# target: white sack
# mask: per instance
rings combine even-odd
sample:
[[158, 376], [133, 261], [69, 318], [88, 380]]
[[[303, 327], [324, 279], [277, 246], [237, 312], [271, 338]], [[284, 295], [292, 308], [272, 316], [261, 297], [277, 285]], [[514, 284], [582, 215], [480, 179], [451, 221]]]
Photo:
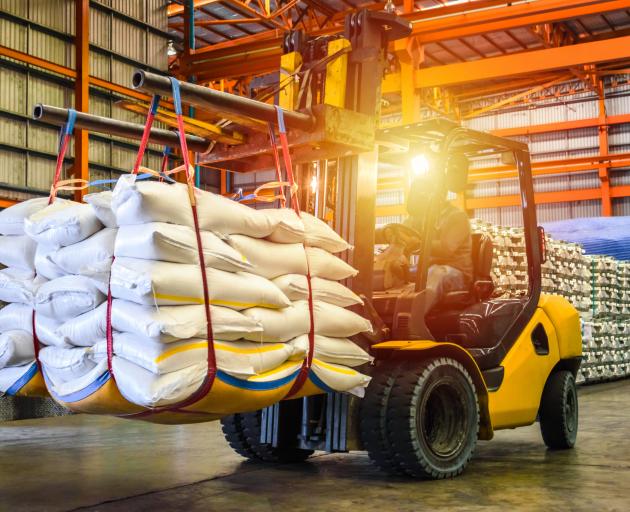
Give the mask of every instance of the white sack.
[[[308, 333], [310, 329], [310, 315], [307, 301], [298, 301], [289, 307], [277, 310], [261, 308], [253, 308], [245, 310], [243, 314], [261, 323], [263, 328], [263, 334], [254, 333], [246, 335], [245, 339], [263, 342], [283, 342]], [[323, 302], [315, 301], [313, 305], [315, 334], [332, 337], [346, 338], [372, 329], [369, 321], [351, 311]]]
[[153, 407], [177, 403], [187, 398], [200, 387], [207, 372], [207, 365], [204, 361], [177, 371], [161, 375], [157, 375], [121, 357], [113, 357], [112, 364], [117, 386], [122, 395], [131, 402], [144, 407]]
[[58, 320], [44, 316], [45, 315], [36, 314], [35, 319], [35, 328], [38, 340], [44, 345], [62, 347], [68, 348], [70, 346], [57, 332], [57, 330], [61, 324]]
[[340, 280], [356, 275], [357, 271], [344, 261], [321, 249], [313, 247], [304, 248], [303, 244], [282, 244], [240, 235], [230, 235], [229, 240], [230, 244], [246, 258], [254, 267], [251, 272], [270, 279], [287, 274], [307, 274], [307, 257], [310, 268], [311, 276], [315, 276], [333, 280]]
[[117, 227], [116, 218], [111, 206], [112, 200], [112, 191], [108, 190], [104, 191], [85, 195], [83, 199], [86, 203], [90, 205], [96, 216], [105, 227], [109, 228], [113, 228]]
[[[321, 301], [343, 307], [347, 307], [357, 304], [363, 304], [361, 298], [349, 289], [340, 283], [315, 277], [311, 279], [313, 299], [317, 301]], [[272, 281], [291, 301], [308, 300], [308, 285], [306, 276], [295, 274], [288, 274], [277, 278]]]
[[48, 197], [40, 197], [26, 200], [0, 211], [0, 234], [5, 235], [25, 235], [24, 224], [25, 219], [34, 213], [46, 207], [48, 203]]
[[[274, 210], [273, 209], [261, 210], [266, 215], [271, 218], [282, 218], [283, 221], [279, 229], [276, 229], [268, 238], [270, 241], [278, 243], [298, 243], [302, 242], [308, 246], [321, 248], [331, 253], [335, 253], [343, 251], [350, 248], [350, 245], [342, 238], [324, 221], [306, 212], [302, 212], [299, 220], [294, 210], [286, 208]], [[296, 222], [302, 225], [301, 229], [295, 229]], [[289, 225], [294, 229], [287, 229]]]
[[[54, 370], [52, 375], [48, 372], [46, 366], [42, 364], [50, 391], [62, 397], [83, 390], [107, 371], [107, 360], [104, 358], [97, 362], [95, 367], [88, 371], [89, 365], [74, 365], [75, 374], [80, 374], [80, 370], [86, 370], [84, 374], [66, 381], [59, 378]], [[66, 373], [63, 370], [60, 372], [62, 376]]]
[[[336, 338], [318, 335], [314, 336], [314, 357], [324, 362], [338, 364], [350, 367], [359, 366], [373, 361], [372, 357], [360, 347], [352, 341], [346, 338]], [[308, 352], [309, 346], [309, 339], [308, 334], [297, 337], [289, 342], [295, 349], [295, 354], [292, 359], [300, 357], [299, 354], [304, 354]]]
[[33, 360], [20, 366], [8, 367], [0, 369], [0, 393], [5, 393], [20, 379], [30, 370]]
[[38, 288], [46, 279], [34, 275], [34, 272], [12, 268], [5, 268], [0, 270], [0, 301], [9, 302], [17, 302], [27, 304], [32, 304], [34, 299], [35, 294]]
[[24, 229], [27, 235], [40, 243], [52, 246], [68, 246], [79, 242], [87, 238], [103, 227], [89, 205], [66, 200], [56, 199], [54, 203], [34, 213], [24, 221]]
[[372, 378], [348, 367], [324, 362], [317, 359], [313, 360], [312, 370], [327, 386], [336, 391], [341, 392], [346, 392], [362, 398], [365, 393], [365, 389]]
[[51, 256], [59, 248], [55, 246], [50, 246], [43, 244], [37, 244], [37, 247], [35, 255], [35, 270], [37, 274], [50, 280], [65, 276], [67, 273], [65, 272], [52, 261]]
[[82, 241], [67, 247], [63, 247], [52, 253], [49, 257], [52, 262], [66, 273], [96, 278], [100, 281], [107, 281], [111, 267], [114, 251], [114, 245], [116, 238], [117, 229], [113, 228], [106, 228], [99, 231]]
[[0, 335], [0, 369], [11, 366], [19, 366], [33, 360], [34, 356], [34, 347], [32, 334], [30, 332], [18, 330], [11, 330]]
[[42, 315], [63, 322], [95, 308], [105, 300], [105, 296], [90, 279], [84, 276], [69, 275], [49, 281], [38, 289], [35, 299], [35, 309], [38, 315]]
[[0, 236], [0, 264], [4, 265], [8, 267], [13, 267], [30, 271], [34, 271], [34, 261], [36, 248], [37, 244], [32, 239], [25, 235], [18, 236]]
[[104, 356], [101, 354], [94, 354], [93, 350], [89, 348], [74, 348], [44, 347], [40, 352], [40, 361], [47, 376], [57, 383], [62, 382], [68, 382], [82, 377], [94, 369]]
[[[181, 339], [206, 336], [206, 326], [205, 307], [201, 305], [167, 306], [156, 307], [139, 305], [125, 300], [115, 299], [112, 304], [112, 326], [114, 331], [127, 332], [143, 338], [149, 338], [157, 342], [167, 343]], [[100, 339], [106, 337], [106, 313], [107, 303], [103, 304], [97, 308], [67, 321], [57, 329], [57, 334], [67, 342], [79, 346], [92, 346]], [[257, 322], [232, 309], [218, 306], [211, 306], [212, 325], [215, 338], [226, 340], [234, 340], [242, 338], [246, 334], [259, 332], [263, 329]]]
[[[116, 258], [112, 267], [111, 280], [111, 288], [113, 296], [141, 304], [152, 305], [170, 305], [203, 303], [203, 287], [199, 266], [128, 258]], [[207, 267], [206, 272], [210, 299], [213, 304], [239, 309], [256, 306], [275, 308], [288, 306], [290, 303], [284, 294], [271, 282], [259, 276], [243, 272], [232, 273]]]
[[[161, 222], [152, 222], [147, 224], [127, 225], [121, 227], [116, 238], [115, 251], [115, 257], [129, 257], [178, 263], [193, 264], [199, 264], [198, 250], [195, 231], [191, 227]], [[215, 234], [209, 231], [202, 231], [201, 235], [205, 266], [233, 272], [240, 270], [247, 270], [251, 267], [246, 258], [221, 239]]]
[[[187, 398], [200, 387], [207, 372], [207, 365], [205, 361], [192, 365], [180, 370], [161, 375], [157, 375], [143, 368], [120, 357], [113, 357], [113, 368], [119, 390], [124, 397], [133, 403], [146, 407], [153, 407], [174, 404]], [[250, 377], [246, 380], [261, 382], [276, 381], [292, 374], [299, 370], [301, 362], [285, 363], [277, 368], [263, 374]]]
[[[112, 201], [112, 208], [115, 213], [118, 225], [141, 224], [152, 222], [166, 222], [190, 227], [194, 226], [187, 186], [180, 183], [169, 184], [152, 181], [136, 181], [135, 175], [125, 175], [120, 177], [113, 192]], [[278, 226], [258, 211], [217, 194], [196, 189], [197, 207], [200, 229], [225, 234], [240, 233], [255, 237], [266, 237]]]
[[0, 309], [0, 333], [12, 330], [20, 330], [32, 333], [33, 310], [31, 306], [29, 305], [17, 303], [11, 303]]
[[[201, 362], [207, 361], [207, 342], [203, 339], [196, 338], [178, 341], [166, 344], [126, 333], [115, 333], [113, 349], [116, 356], [121, 357], [155, 374], [164, 374], [183, 369]], [[237, 376], [247, 376], [262, 373], [277, 367], [288, 359], [299, 348], [286, 343], [268, 344], [261, 344], [245, 341], [236, 341], [230, 342], [215, 340], [215, 351], [218, 369]], [[102, 340], [94, 346], [94, 353], [106, 356], [106, 341]]]

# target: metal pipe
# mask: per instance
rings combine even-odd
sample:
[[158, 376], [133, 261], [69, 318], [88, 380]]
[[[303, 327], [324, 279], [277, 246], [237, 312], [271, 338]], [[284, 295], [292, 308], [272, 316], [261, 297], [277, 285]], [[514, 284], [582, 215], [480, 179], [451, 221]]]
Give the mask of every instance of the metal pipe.
[[[263, 102], [215, 90], [205, 87], [181, 81], [180, 86], [182, 101], [207, 110], [218, 113], [223, 113], [228, 117], [232, 116], [247, 117], [260, 121], [277, 124], [277, 114], [274, 106]], [[132, 88], [155, 94], [172, 97], [171, 83], [169, 78], [142, 70], [136, 70], [133, 75], [132, 82]], [[294, 111], [284, 111], [285, 123], [287, 127], [307, 131], [312, 131], [316, 122], [312, 115]]]
[[[98, 116], [77, 111], [75, 126], [80, 129], [123, 137], [137, 140], [141, 140], [144, 129], [144, 125]], [[61, 126], [67, 122], [68, 116], [68, 109], [41, 104], [36, 104], [33, 111], [33, 118], [42, 121]], [[179, 147], [179, 139], [177, 133], [166, 129], [151, 128], [149, 142], [166, 146]], [[203, 152], [207, 150], [212, 141], [193, 135], [187, 135], [186, 138], [189, 149], [196, 152]]]

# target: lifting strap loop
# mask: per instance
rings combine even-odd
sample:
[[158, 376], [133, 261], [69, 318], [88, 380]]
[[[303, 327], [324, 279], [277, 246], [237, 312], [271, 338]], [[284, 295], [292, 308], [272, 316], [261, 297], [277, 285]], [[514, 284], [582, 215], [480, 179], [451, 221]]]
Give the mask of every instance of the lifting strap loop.
[[160, 95], [154, 95], [148, 112], [142, 137], [133, 169], [132, 173], [137, 174], [144, 156], [149, 139], [152, 126], [158, 107], [160, 100]]
[[63, 162], [69, 143], [69, 141], [73, 134], [77, 115], [77, 111], [74, 109], [68, 109], [68, 119], [65, 125], [60, 129], [60, 140], [54, 177], [50, 192], [48, 204], [52, 204], [56, 198], [57, 192], [57, 187], [60, 180], [63, 166]]
[[[308, 335], [309, 347], [307, 355], [293, 384], [285, 398], [290, 398], [300, 391], [308, 379], [313, 360], [314, 348], [314, 334], [315, 330], [314, 321], [314, 310], [310, 266], [307, 255], [307, 273], [309, 320], [309, 331]], [[293, 172], [293, 168], [292, 164], [283, 112], [282, 108], [275, 106], [277, 114], [279, 132], [283, 156], [291, 196], [291, 205], [300, 219], [301, 215], [297, 192], [297, 188]]]
[[[212, 388], [217, 372], [217, 366], [213, 332], [207, 276], [197, 208], [194, 181], [194, 170], [191, 166], [186, 140], [185, 130], [182, 109], [179, 81], [171, 76], [172, 91], [178, 126], [178, 132], [182, 155], [184, 162], [183, 169], [186, 174], [186, 179], [193, 218], [203, 290], [204, 304], [206, 320], [207, 350], [207, 372], [203, 382], [199, 388], [187, 398], [178, 403], [160, 407], [148, 408], [142, 412], [125, 416], [127, 417], [144, 417], [163, 412], [189, 412], [182, 409], [195, 403], [205, 397]], [[113, 345], [110, 341], [112, 329], [111, 322], [111, 289], [108, 295], [108, 365], [110, 356], [113, 351]]]

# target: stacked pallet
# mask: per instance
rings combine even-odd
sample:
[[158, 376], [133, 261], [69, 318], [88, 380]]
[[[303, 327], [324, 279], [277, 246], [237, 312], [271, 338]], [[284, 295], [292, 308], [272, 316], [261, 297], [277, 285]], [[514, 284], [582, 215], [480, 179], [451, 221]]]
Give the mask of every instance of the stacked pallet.
[[[542, 267], [542, 293], [562, 295], [579, 311], [582, 321], [584, 359], [578, 377], [578, 382], [593, 382], [630, 375], [630, 330], [628, 326], [630, 319], [630, 262], [617, 260], [611, 257], [585, 255], [582, 247], [576, 243], [555, 240], [546, 236], [547, 260]], [[494, 244], [493, 278], [500, 296], [511, 297], [524, 296], [527, 292], [527, 264], [524, 237], [522, 228], [496, 226], [475, 218], [472, 223], [473, 231], [491, 236]]]

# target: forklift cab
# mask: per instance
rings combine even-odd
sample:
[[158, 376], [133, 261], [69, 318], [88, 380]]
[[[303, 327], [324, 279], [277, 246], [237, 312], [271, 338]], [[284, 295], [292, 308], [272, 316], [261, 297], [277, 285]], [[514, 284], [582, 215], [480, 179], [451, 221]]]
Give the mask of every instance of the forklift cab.
[[[437, 212], [436, 205], [445, 200], [448, 193], [463, 194], [468, 180], [469, 161], [481, 156], [498, 155], [515, 163], [519, 174], [523, 203], [523, 218], [528, 264], [529, 292], [524, 298], [494, 298], [494, 285], [491, 275], [493, 256], [493, 243], [489, 236], [472, 233], [472, 247], [473, 277], [468, 289], [448, 292], [442, 298], [427, 314], [424, 320], [433, 340], [453, 343], [466, 348], [482, 371], [491, 371], [493, 385], [497, 384], [497, 375], [501, 375], [500, 362], [519, 332], [518, 327], [529, 319], [540, 298], [540, 267], [544, 257], [534, 209], [533, 188], [528, 149], [526, 145], [480, 132], [463, 128], [446, 120], [436, 120], [387, 131], [389, 137], [403, 137], [440, 149], [430, 179], [435, 183], [428, 207], [423, 210], [422, 227], [415, 233], [418, 258], [416, 269], [409, 272], [414, 282], [401, 288], [389, 290], [374, 290], [371, 303], [386, 327], [382, 340], [420, 339], [422, 320], [422, 293], [425, 287], [429, 268], [429, 250], [431, 246]], [[418, 211], [413, 184], [406, 203], [408, 212], [411, 216]], [[398, 225], [392, 225], [391, 230], [399, 229]], [[407, 233], [414, 230], [404, 226]], [[382, 281], [378, 275], [374, 281]]]

